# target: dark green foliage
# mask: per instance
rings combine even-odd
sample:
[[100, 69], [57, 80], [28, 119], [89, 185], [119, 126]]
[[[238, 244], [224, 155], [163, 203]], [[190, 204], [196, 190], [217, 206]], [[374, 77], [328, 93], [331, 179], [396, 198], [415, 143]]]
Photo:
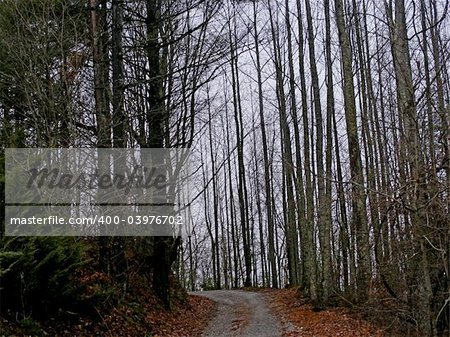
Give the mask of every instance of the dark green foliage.
[[23, 317], [46, 317], [60, 310], [68, 309], [75, 305], [82, 289], [76, 282], [74, 275], [75, 271], [85, 262], [83, 245], [70, 238], [51, 238], [47, 237], [25, 238], [3, 238], [1, 242], [0, 257], [0, 274], [1, 278], [0, 299], [0, 309], [2, 315], [7, 313], [12, 314], [16, 313]]
[[200, 286], [201, 289], [206, 291], [211, 290], [216, 290], [216, 288], [214, 284], [214, 281], [210, 278], [206, 278], [208, 279], [204, 280]]
[[40, 337], [45, 335], [40, 324], [38, 322], [31, 318], [25, 318], [19, 322], [20, 327], [23, 332], [24, 333], [28, 335]]

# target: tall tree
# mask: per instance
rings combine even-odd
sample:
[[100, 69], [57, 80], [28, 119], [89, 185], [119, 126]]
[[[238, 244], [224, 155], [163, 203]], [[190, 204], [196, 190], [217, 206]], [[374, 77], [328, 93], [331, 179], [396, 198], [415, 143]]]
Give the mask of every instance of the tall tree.
[[274, 221], [273, 210], [274, 204], [271, 192], [271, 183], [269, 154], [266, 130], [266, 123], [264, 113], [264, 98], [262, 80], [262, 70], [260, 56], [260, 49], [259, 45], [260, 41], [259, 34], [257, 28], [257, 3], [253, 1], [253, 22], [255, 50], [258, 92], [258, 103], [260, 123], [261, 136], [263, 148], [264, 177], [265, 189], [265, 204], [267, 216], [268, 238], [268, 258], [270, 266], [270, 271], [272, 286], [276, 288], [278, 287], [276, 262], [275, 258], [274, 235]]
[[[160, 56], [161, 52], [160, 33], [162, 22], [161, 12], [162, 10], [162, 4], [161, 0], [146, 0], [146, 33], [147, 39], [146, 50], [146, 54], [148, 65], [147, 69], [149, 78], [147, 103], [149, 107], [146, 118], [148, 131], [148, 135], [144, 147], [155, 148], [162, 148], [166, 146], [165, 142], [167, 129], [166, 124], [168, 117], [164, 101], [163, 81], [166, 74], [162, 73]], [[169, 282], [169, 278], [172, 264], [174, 260], [178, 240], [168, 236], [159, 236], [153, 238], [153, 253], [152, 257], [153, 277], [153, 286], [155, 291], [167, 307], [170, 307]], [[153, 165], [158, 166], [159, 162], [153, 162]]]
[[303, 131], [304, 151], [305, 185], [306, 213], [305, 221], [302, 226], [302, 241], [303, 251], [302, 249], [304, 264], [303, 271], [304, 279], [306, 286], [313, 301], [317, 300], [317, 278], [316, 253], [314, 235], [314, 194], [312, 178], [311, 149], [309, 120], [308, 115], [308, 101], [306, 81], [306, 73], [303, 39], [303, 29], [301, 0], [297, 0], [297, 19], [299, 42], [299, 65], [300, 83], [302, 110]]
[[326, 181], [323, 159], [324, 148], [323, 145], [324, 134], [323, 129], [323, 121], [321, 100], [315, 52], [315, 39], [310, 2], [309, 0], [305, 0], [305, 4], [307, 24], [309, 55], [311, 74], [314, 109], [316, 132], [316, 162], [317, 168], [318, 214], [318, 224], [322, 257], [322, 266], [321, 268], [322, 280], [321, 284], [323, 300], [327, 300], [329, 296], [332, 282], [331, 273], [331, 262], [330, 233], [331, 227], [330, 223], [331, 219], [327, 215], [327, 198], [325, 189]]
[[357, 256], [358, 273], [357, 276], [357, 297], [359, 301], [365, 301], [368, 297], [368, 288], [371, 275], [370, 266], [369, 235], [367, 226], [366, 205], [366, 197], [364, 189], [364, 178], [362, 166], [360, 145], [358, 132], [354, 85], [353, 81], [352, 58], [352, 50], [349, 35], [346, 28], [343, 3], [342, 0], [335, 0], [336, 22], [338, 30], [342, 66], [344, 105], [350, 165], [350, 170], [352, 182], [352, 222], [356, 232]]
[[290, 284], [297, 285], [299, 281], [299, 275], [298, 271], [299, 267], [298, 252], [298, 236], [296, 220], [294, 188], [293, 160], [291, 138], [291, 131], [288, 123], [286, 102], [287, 100], [284, 88], [284, 71], [281, 59], [281, 48], [279, 38], [278, 20], [274, 16], [270, 3], [268, 7], [273, 46], [273, 58], [276, 74], [276, 92], [280, 126], [281, 137], [283, 183], [285, 187], [282, 192], [286, 201], [283, 205], [283, 210], [285, 222], [285, 228], [286, 246], [288, 262], [289, 278]]
[[406, 197], [410, 211], [406, 209], [407, 225], [411, 229], [420, 258], [415, 265], [410, 262], [414, 277], [423, 282], [423, 287], [411, 291], [417, 292], [420, 299], [417, 305], [420, 311], [420, 328], [425, 334], [432, 335], [435, 331], [431, 302], [433, 297], [429, 266], [429, 259], [422, 224], [425, 220], [422, 213], [419, 209], [423, 201], [422, 197], [425, 193], [426, 188], [423, 182], [423, 159], [421, 155], [419, 139], [420, 138], [419, 123], [416, 108], [410, 56], [408, 41], [404, 0], [395, 0], [394, 19], [390, 14], [391, 34], [391, 45], [397, 90], [397, 100], [399, 120], [405, 133], [400, 136], [404, 151], [399, 155], [404, 157], [404, 162], [408, 164], [409, 180], [408, 193]]
[[[124, 112], [125, 94], [123, 51], [123, 2], [120, 0], [112, 0], [111, 8], [112, 14], [111, 51], [112, 79], [112, 135], [113, 139], [112, 143], [112, 147], [117, 148], [126, 148], [127, 144], [127, 134], [128, 118]], [[125, 254], [125, 246], [128, 240], [124, 238], [112, 238], [112, 254], [111, 252], [112, 260], [113, 276], [121, 285], [123, 289], [123, 296], [125, 296], [127, 285], [128, 263]], [[121, 174], [126, 171], [126, 164], [124, 160], [118, 152], [114, 152], [114, 169], [117, 174]]]
[[[237, 33], [236, 21], [231, 26], [231, 19], [229, 25], [229, 35], [231, 55], [230, 61], [231, 65], [233, 96], [234, 117], [236, 132], [238, 171], [238, 194], [240, 214], [240, 222], [242, 231], [245, 271], [245, 275], [244, 286], [249, 287], [252, 283], [251, 277], [252, 273], [252, 263], [251, 250], [249, 214], [247, 190], [244, 156], [244, 131], [242, 111], [241, 93], [239, 75], [237, 41], [238, 36]], [[233, 6], [233, 19], [235, 20], [235, 9]]]
[[325, 184], [325, 194], [323, 198], [323, 212], [322, 217], [323, 225], [323, 236], [322, 240], [323, 260], [322, 264], [323, 276], [323, 301], [327, 300], [334, 287], [332, 265], [332, 260], [330, 244], [331, 244], [332, 218], [332, 160], [333, 134], [332, 121], [335, 114], [334, 87], [331, 50], [331, 31], [330, 4], [329, 0], [324, 0], [325, 22], [325, 39], [326, 75], [327, 88], [326, 119], [326, 153], [325, 158], [326, 164], [324, 176]]

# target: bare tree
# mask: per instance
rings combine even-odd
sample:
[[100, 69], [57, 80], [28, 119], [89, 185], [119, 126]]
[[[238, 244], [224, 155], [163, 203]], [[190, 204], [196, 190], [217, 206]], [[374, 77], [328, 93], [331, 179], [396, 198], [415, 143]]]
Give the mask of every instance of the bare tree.
[[367, 225], [366, 210], [366, 197], [364, 189], [364, 178], [361, 160], [361, 155], [359, 138], [357, 126], [355, 95], [352, 66], [352, 51], [348, 34], [346, 27], [342, 0], [335, 0], [336, 21], [339, 34], [339, 43], [340, 43], [343, 80], [344, 105], [350, 163], [350, 167], [352, 182], [352, 222], [356, 232], [357, 255], [358, 259], [357, 296], [360, 301], [365, 301], [368, 296], [368, 287], [371, 273], [370, 268], [369, 238]]

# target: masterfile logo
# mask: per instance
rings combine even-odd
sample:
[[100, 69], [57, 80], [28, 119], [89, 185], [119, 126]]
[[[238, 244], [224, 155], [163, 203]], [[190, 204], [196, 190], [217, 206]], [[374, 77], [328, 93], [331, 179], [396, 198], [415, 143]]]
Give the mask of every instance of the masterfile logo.
[[121, 189], [128, 189], [133, 187], [144, 188], [155, 188], [159, 190], [165, 189], [167, 184], [165, 174], [157, 173], [155, 167], [151, 168], [143, 167], [139, 165], [135, 165], [130, 175], [112, 173], [94, 174], [88, 175], [84, 173], [76, 175], [61, 172], [57, 167], [50, 170], [46, 167], [41, 169], [33, 168], [28, 171], [30, 177], [26, 185], [27, 189], [36, 186], [39, 188], [46, 186], [51, 189], [55, 188], [66, 189], [78, 188], [91, 189], [106, 189], [114, 187]]

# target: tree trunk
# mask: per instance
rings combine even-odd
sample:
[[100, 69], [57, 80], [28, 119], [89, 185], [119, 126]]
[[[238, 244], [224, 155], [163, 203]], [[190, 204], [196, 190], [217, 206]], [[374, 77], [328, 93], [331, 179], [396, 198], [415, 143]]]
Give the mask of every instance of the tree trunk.
[[405, 161], [408, 165], [410, 186], [406, 197], [412, 211], [406, 210], [405, 216], [410, 218], [411, 228], [414, 242], [413, 246], [421, 258], [409, 261], [411, 272], [423, 285], [416, 290], [412, 289], [412, 297], [416, 291], [419, 300], [415, 303], [420, 313], [418, 319], [421, 332], [430, 336], [436, 332], [434, 322], [431, 305], [433, 296], [431, 283], [427, 249], [424, 240], [425, 233], [422, 225], [425, 221], [422, 212], [419, 208], [422, 203], [421, 197], [427, 191], [418, 191], [425, 188], [423, 182], [423, 163], [420, 152], [419, 137], [419, 127], [414, 94], [414, 89], [407, 33], [405, 7], [404, 0], [395, 0], [395, 22], [389, 11], [391, 30], [391, 45], [397, 89], [397, 101], [399, 116], [399, 121], [403, 127], [404, 132], [400, 140], [404, 148]]
[[256, 58], [256, 65], [258, 88], [258, 99], [259, 115], [261, 124], [260, 128], [263, 148], [265, 193], [265, 202], [267, 217], [268, 239], [268, 258], [270, 266], [270, 272], [272, 285], [275, 289], [278, 287], [277, 276], [274, 241], [274, 229], [273, 206], [271, 192], [271, 187], [270, 164], [268, 150], [266, 130], [264, 111], [263, 89], [262, 85], [261, 66], [259, 46], [259, 41], [256, 23], [257, 23], [256, 2], [253, 2], [254, 20], [254, 34]]
[[303, 28], [301, 4], [300, 0], [297, 0], [297, 12], [299, 36], [299, 62], [300, 84], [301, 91], [302, 113], [303, 129], [304, 151], [305, 184], [306, 206], [306, 217], [303, 225], [302, 238], [304, 268], [303, 273], [306, 287], [312, 300], [317, 300], [316, 250], [314, 238], [314, 194], [311, 174], [312, 170], [311, 158], [309, 125], [308, 110], [308, 99], [307, 94], [305, 68], [303, 47]]
[[230, 31], [231, 61], [232, 83], [233, 91], [234, 113], [234, 118], [236, 130], [236, 134], [238, 167], [238, 192], [240, 215], [240, 220], [242, 232], [245, 270], [245, 274], [244, 287], [250, 287], [252, 283], [251, 277], [252, 273], [252, 263], [250, 243], [250, 226], [248, 212], [248, 204], [246, 184], [246, 175], [245, 173], [243, 132], [242, 109], [240, 99], [240, 85], [239, 80], [238, 57], [236, 50], [236, 39], [237, 35], [236, 31], [236, 24], [233, 28], [234, 30], [232, 35], [231, 25], [229, 26]]
[[298, 238], [295, 213], [295, 201], [293, 187], [293, 163], [291, 139], [291, 134], [287, 119], [286, 98], [284, 90], [283, 76], [278, 33], [278, 29], [275, 25], [276, 23], [269, 3], [269, 12], [273, 43], [274, 63], [276, 70], [276, 89], [279, 112], [281, 134], [282, 150], [282, 164], [285, 184], [286, 202], [283, 206], [285, 215], [285, 221], [286, 245], [288, 261], [289, 281], [291, 285], [298, 285]]
[[356, 108], [352, 66], [352, 51], [349, 36], [346, 29], [343, 4], [341, 0], [335, 0], [336, 19], [338, 31], [342, 62], [344, 105], [350, 163], [350, 170], [352, 182], [352, 220], [356, 233], [357, 255], [357, 299], [362, 302], [368, 299], [369, 283], [371, 275], [370, 266], [369, 237], [367, 225], [366, 204], [366, 196], [364, 190], [364, 179], [361, 160], [361, 155], [357, 124]]

